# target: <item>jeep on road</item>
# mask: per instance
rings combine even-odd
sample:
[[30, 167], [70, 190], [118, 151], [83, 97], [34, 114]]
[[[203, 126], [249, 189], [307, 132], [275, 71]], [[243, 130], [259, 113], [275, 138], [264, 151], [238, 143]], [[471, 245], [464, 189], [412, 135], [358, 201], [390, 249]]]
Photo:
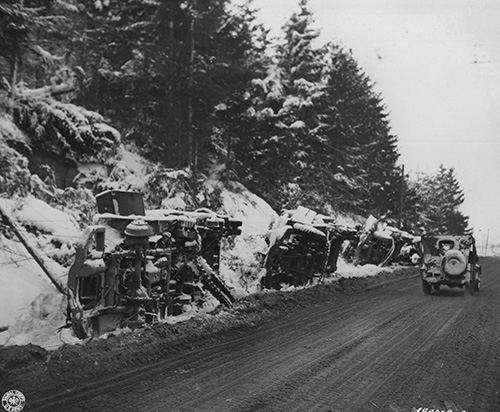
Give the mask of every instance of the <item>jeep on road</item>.
[[445, 285], [452, 288], [465, 288], [469, 290], [472, 295], [475, 292], [479, 292], [481, 268], [478, 262], [477, 252], [474, 238], [470, 235], [461, 236], [451, 235], [441, 235], [437, 236], [423, 237], [421, 241], [422, 255], [421, 275], [423, 292], [428, 295], [434, 292], [439, 292], [440, 286]]

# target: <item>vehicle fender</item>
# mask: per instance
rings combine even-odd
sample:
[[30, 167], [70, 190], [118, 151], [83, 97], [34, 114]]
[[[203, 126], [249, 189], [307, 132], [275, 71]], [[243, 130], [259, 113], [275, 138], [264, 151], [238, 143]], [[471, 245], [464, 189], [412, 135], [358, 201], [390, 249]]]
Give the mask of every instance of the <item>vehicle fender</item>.
[[315, 228], [313, 226], [299, 223], [294, 223], [293, 228], [294, 229], [301, 232], [316, 236], [317, 237], [324, 239], [326, 239], [326, 234]]

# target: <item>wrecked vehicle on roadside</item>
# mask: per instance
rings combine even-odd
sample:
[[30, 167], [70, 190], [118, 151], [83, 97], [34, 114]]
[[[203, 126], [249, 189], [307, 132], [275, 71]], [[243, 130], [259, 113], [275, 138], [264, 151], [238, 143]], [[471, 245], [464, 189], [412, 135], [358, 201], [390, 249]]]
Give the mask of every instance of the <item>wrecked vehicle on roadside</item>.
[[177, 315], [194, 305], [201, 306], [205, 298], [205, 290], [209, 292], [224, 305], [231, 306], [234, 301], [231, 292], [218, 275], [221, 244], [221, 238], [240, 234], [241, 222], [205, 209], [190, 212], [171, 210], [159, 210], [145, 211], [141, 193], [112, 190], [96, 195], [98, 214], [94, 219], [95, 224], [87, 228], [76, 248], [75, 260], [68, 273], [68, 296], [67, 317], [77, 337], [84, 338], [94, 334], [98, 335], [122, 327], [136, 327], [157, 322], [169, 315]]
[[478, 257], [476, 248], [475, 239], [470, 235], [459, 236], [447, 235], [423, 237], [421, 242], [423, 258], [421, 268], [422, 289], [425, 294], [437, 293], [443, 285], [453, 288], [465, 288], [469, 290], [471, 294], [480, 290], [480, 283], [481, 267], [478, 263]]
[[264, 263], [266, 274], [261, 280], [261, 286], [265, 288], [279, 289], [283, 283], [294, 286], [300, 286], [312, 281], [315, 275], [323, 276], [326, 272], [335, 272], [338, 258], [343, 242], [356, 236], [357, 230], [333, 223], [334, 219], [326, 216], [322, 216], [311, 210], [303, 207], [292, 210], [284, 210], [275, 227], [269, 232], [267, 240], [269, 246]]
[[369, 216], [363, 228], [360, 232], [357, 243], [351, 244], [351, 256], [354, 255], [354, 263], [357, 265], [372, 264], [380, 266], [385, 266], [391, 263], [399, 263], [411, 265], [415, 265], [420, 262], [419, 245], [421, 238], [389, 225], [373, 216]]

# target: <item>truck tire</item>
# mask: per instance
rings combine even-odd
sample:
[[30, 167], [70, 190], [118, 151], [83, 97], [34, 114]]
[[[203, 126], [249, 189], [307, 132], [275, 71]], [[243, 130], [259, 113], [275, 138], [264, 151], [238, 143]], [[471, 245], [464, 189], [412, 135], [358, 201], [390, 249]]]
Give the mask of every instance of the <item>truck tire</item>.
[[475, 279], [473, 288], [475, 293], [480, 291], [480, 279], [476, 278], [478, 279]]
[[474, 284], [473, 280], [466, 281], [465, 288], [470, 294], [472, 297], [474, 294]]
[[431, 294], [431, 284], [428, 282], [424, 280], [422, 280], [422, 289], [424, 294], [429, 295]]

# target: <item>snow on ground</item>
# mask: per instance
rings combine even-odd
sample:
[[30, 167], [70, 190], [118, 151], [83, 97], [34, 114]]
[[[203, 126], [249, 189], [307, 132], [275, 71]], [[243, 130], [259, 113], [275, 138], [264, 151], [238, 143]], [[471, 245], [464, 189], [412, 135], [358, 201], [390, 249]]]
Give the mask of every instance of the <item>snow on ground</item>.
[[334, 273], [328, 274], [321, 279], [319, 277], [315, 277], [311, 283], [303, 286], [295, 286], [283, 284], [282, 283], [280, 291], [285, 292], [290, 292], [313, 287], [319, 284], [330, 284], [336, 282], [342, 278], [348, 279], [349, 278], [365, 278], [377, 276], [382, 272], [386, 273], [394, 271], [395, 268], [387, 267], [380, 267], [372, 264], [368, 264], [361, 266], [355, 266], [352, 264], [347, 262], [340, 256], [337, 263], [337, 271]]
[[355, 266], [352, 264], [347, 262], [341, 257], [339, 257], [337, 265], [337, 270], [336, 274], [340, 277], [345, 278], [359, 278], [370, 277], [378, 275], [382, 271], [387, 272], [393, 269], [386, 267], [380, 267], [376, 265], [370, 264], [359, 266]]
[[63, 243], [71, 242], [80, 237], [81, 235], [78, 224], [74, 218], [63, 212], [50, 206], [43, 201], [33, 197], [26, 197], [20, 204], [18, 209], [14, 211], [14, 218], [25, 225], [31, 226], [35, 227], [43, 232], [50, 233], [56, 239]]
[[[24, 247], [15, 236], [10, 238], [0, 233], [0, 281], [2, 286], [0, 290], [0, 327], [8, 325], [8, 329], [0, 334], [0, 345], [21, 345], [32, 343], [47, 348], [55, 348], [65, 342], [74, 340], [67, 329], [60, 334], [56, 330], [65, 323], [65, 298], [55, 287]], [[67, 244], [80, 234], [77, 224], [71, 216], [52, 207], [40, 200], [32, 197], [15, 200], [0, 199], [0, 207], [21, 224], [33, 227], [50, 235], [25, 233], [27, 238], [42, 257], [49, 269], [61, 284], [65, 284], [66, 269], [48, 256], [46, 251], [51, 250], [53, 255], [72, 255], [73, 249]], [[52, 242], [55, 238], [63, 244], [59, 250]]]
[[64, 296], [58, 292], [54, 286], [20, 243], [0, 234], [0, 281], [2, 285], [0, 289], [0, 326], [8, 326], [8, 330], [0, 333], [0, 345], [24, 345], [30, 343], [36, 344], [47, 348], [55, 348], [62, 344], [61, 338], [67, 340], [72, 338], [66, 333], [64, 338], [58, 335], [57, 328], [65, 324]]
[[128, 190], [137, 191], [144, 191], [145, 187], [146, 177], [149, 171], [151, 164], [138, 154], [123, 146], [119, 146], [118, 151], [113, 161], [115, 163], [110, 173], [109, 178], [103, 185], [106, 189]]
[[166, 209], [181, 210], [186, 210], [187, 206], [187, 204], [185, 200], [185, 195], [182, 193], [176, 193], [174, 196], [168, 199], [163, 200], [161, 204], [161, 207]]
[[16, 126], [11, 116], [5, 113], [0, 113], [0, 139], [7, 141], [13, 141], [22, 143], [26, 145], [29, 143], [27, 136]]
[[[222, 212], [242, 221], [242, 234], [236, 237], [233, 241], [229, 240], [223, 249], [220, 272], [223, 279], [232, 289], [235, 296], [239, 297], [255, 292], [259, 289], [260, 279], [263, 275], [262, 265], [263, 257], [267, 250], [267, 245], [265, 241], [265, 237], [271, 225], [278, 217], [277, 213], [261, 198], [251, 192], [239, 183], [232, 182], [226, 187], [219, 187], [221, 190]], [[220, 184], [208, 181], [207, 185], [221, 186]]]
[[[7, 234], [0, 234], [0, 327], [8, 326], [7, 330], [0, 333], [0, 345], [8, 345], [33, 343], [52, 350], [64, 343], [79, 342], [68, 329], [58, 330], [65, 322], [65, 298], [56, 289], [17, 239]], [[278, 215], [264, 200], [249, 191], [241, 184], [234, 182], [223, 184], [216, 178], [210, 178], [204, 183], [206, 193], [219, 196], [221, 207], [216, 211], [242, 221], [242, 234], [224, 241], [221, 259], [220, 275], [237, 298], [260, 291], [260, 278], [265, 274], [262, 267], [265, 254], [268, 248], [265, 237], [278, 220]], [[81, 236], [81, 230], [71, 210], [61, 211], [34, 197], [29, 196], [15, 200], [0, 198], [0, 206], [12, 217], [28, 230], [27, 237], [37, 250], [44, 256], [44, 260], [61, 284], [65, 285], [68, 266], [72, 262], [73, 244]], [[104, 186], [110, 188], [144, 191], [148, 176], [151, 172], [151, 164], [138, 155], [123, 147], [118, 150], [117, 161], [113, 160], [113, 168]], [[327, 278], [327, 283], [342, 277], [364, 277], [377, 275], [382, 269], [373, 265], [355, 267], [339, 259], [338, 270], [336, 274]], [[165, 322], [174, 323], [208, 313], [216, 307], [217, 301], [207, 293], [208, 299], [202, 308], [193, 308], [181, 316], [167, 318]], [[185, 193], [176, 192], [165, 204], [175, 208], [186, 209]], [[355, 218], [337, 215], [336, 223], [352, 227], [356, 222]], [[171, 179], [186, 177], [186, 171], [172, 171]], [[110, 232], [106, 238], [113, 239]]]
[[355, 215], [344, 215], [338, 214], [336, 215], [335, 216], [335, 223], [342, 226], [352, 227], [353, 228], [364, 221], [364, 219], [359, 216]]

